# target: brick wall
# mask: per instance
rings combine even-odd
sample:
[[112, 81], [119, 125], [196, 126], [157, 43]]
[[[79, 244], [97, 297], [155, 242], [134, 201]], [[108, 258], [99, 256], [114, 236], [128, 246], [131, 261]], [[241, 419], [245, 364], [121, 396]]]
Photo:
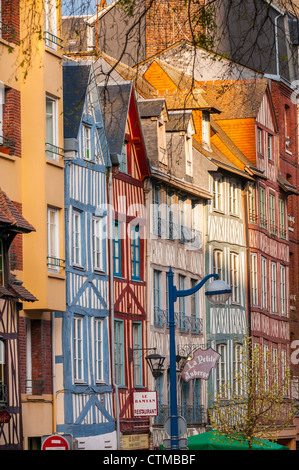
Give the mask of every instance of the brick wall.
[[[45, 394], [52, 394], [52, 336], [51, 321], [41, 319], [30, 319], [31, 327], [31, 363], [32, 369], [31, 373], [32, 377], [32, 393], [36, 395]], [[21, 387], [21, 392], [25, 394], [26, 384], [26, 320], [24, 317], [20, 317], [20, 365]], [[27, 385], [30, 386], [29, 382]]]
[[[196, 2], [192, 2], [190, 6], [190, 13], [188, 10], [189, 4], [184, 0], [155, 0], [147, 14], [146, 23], [146, 56], [148, 58], [173, 44], [178, 41], [184, 39], [192, 42], [192, 37], [189, 22], [189, 17], [192, 18], [201, 10], [204, 0]], [[149, 4], [150, 0], [147, 0], [147, 5]]]
[[3, 26], [2, 31], [2, 38], [10, 42], [17, 44], [20, 39], [20, 25], [19, 4], [19, 0], [2, 0], [2, 20], [5, 26]]
[[[14, 239], [10, 247], [9, 252], [10, 269], [11, 271], [18, 270], [22, 271], [23, 269], [23, 238], [22, 240], [23, 235], [22, 234], [18, 234]], [[22, 205], [21, 203], [13, 202], [13, 203], [20, 213], [22, 213]]]
[[9, 152], [14, 155], [20, 157], [21, 157], [21, 98], [20, 93], [18, 90], [11, 88], [5, 88], [5, 103], [3, 107], [3, 135], [8, 138], [15, 142], [15, 148]]

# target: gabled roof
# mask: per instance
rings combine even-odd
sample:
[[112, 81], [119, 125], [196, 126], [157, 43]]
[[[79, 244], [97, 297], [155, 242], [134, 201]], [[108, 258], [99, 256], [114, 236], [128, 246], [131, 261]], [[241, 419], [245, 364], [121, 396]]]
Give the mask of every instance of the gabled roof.
[[166, 104], [165, 99], [152, 99], [148, 100], [142, 100], [138, 101], [138, 103], [139, 113], [141, 118], [154, 117], [158, 118], [162, 113], [164, 108], [166, 108], [166, 114], [167, 112], [167, 108]]
[[170, 111], [169, 114], [169, 120], [166, 124], [166, 132], [187, 132], [188, 126], [191, 121], [193, 128], [195, 127], [194, 124], [192, 110], [182, 110], [180, 111]]
[[88, 86], [90, 81], [91, 65], [87, 65], [80, 63], [65, 63], [63, 66], [63, 95], [64, 117], [64, 139], [73, 138], [77, 138], [86, 96]]
[[98, 89], [101, 103], [106, 133], [111, 155], [121, 155], [124, 142], [130, 102], [133, 87], [132, 82], [98, 85]]
[[27, 221], [22, 215], [13, 203], [8, 197], [5, 192], [0, 189], [0, 229], [1, 227], [17, 232], [22, 233], [26, 233], [30, 232], [35, 231], [35, 228], [30, 224]]

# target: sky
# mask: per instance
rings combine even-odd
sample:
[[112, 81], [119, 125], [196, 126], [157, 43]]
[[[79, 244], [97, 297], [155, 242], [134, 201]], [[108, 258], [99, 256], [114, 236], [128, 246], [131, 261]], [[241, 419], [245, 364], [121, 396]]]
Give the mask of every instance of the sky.
[[[96, 10], [97, 0], [62, 0], [62, 14], [65, 15], [86, 15], [95, 14]], [[113, 1], [111, 0], [106, 0], [108, 5], [109, 4]]]

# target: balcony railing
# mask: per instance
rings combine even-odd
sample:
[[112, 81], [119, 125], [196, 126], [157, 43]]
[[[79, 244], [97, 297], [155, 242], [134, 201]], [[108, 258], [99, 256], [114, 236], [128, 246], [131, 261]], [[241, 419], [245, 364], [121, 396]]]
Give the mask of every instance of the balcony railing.
[[154, 225], [152, 231], [153, 234], [163, 239], [174, 240], [178, 240], [182, 243], [186, 244], [189, 248], [199, 249], [202, 245], [202, 232], [201, 232], [190, 227], [181, 225], [172, 221], [168, 221], [158, 216], [154, 221]]
[[63, 40], [52, 33], [48, 31], [44, 31], [44, 37], [46, 45], [51, 48], [57, 49], [57, 47], [58, 47], [62, 48]]
[[42, 379], [28, 380], [30, 379], [26, 380], [26, 386], [25, 393], [29, 395], [40, 395], [43, 393], [44, 389], [44, 382]]
[[1, 152], [1, 147], [5, 147], [7, 148], [14, 149], [16, 144], [15, 145], [15, 141], [4, 136], [0, 136], [0, 150]]
[[[191, 404], [193, 405], [178, 405], [178, 415], [185, 418], [188, 425], [198, 425], [207, 423], [207, 417], [206, 408], [201, 405]], [[164, 425], [166, 420], [170, 414], [170, 405], [158, 405], [158, 415], [154, 419], [154, 425]]]
[[[203, 331], [203, 319], [193, 316], [188, 316], [183, 312], [175, 312], [175, 327], [179, 327], [181, 332], [189, 332], [193, 334], [201, 334]], [[154, 307], [154, 326], [156, 327], [163, 328], [164, 326], [169, 327], [169, 314], [167, 309], [162, 309], [158, 307]]]
[[0, 37], [8, 41], [12, 40], [16, 38], [16, 30], [12, 26], [8, 25], [1, 21], [0, 22]]
[[60, 271], [60, 269], [64, 269], [65, 267], [65, 260], [63, 259], [57, 258], [52, 256], [48, 256], [47, 259], [47, 265], [49, 270], [54, 271]]
[[1, 383], [0, 386], [0, 407], [3, 406], [7, 405], [7, 388], [6, 384]]

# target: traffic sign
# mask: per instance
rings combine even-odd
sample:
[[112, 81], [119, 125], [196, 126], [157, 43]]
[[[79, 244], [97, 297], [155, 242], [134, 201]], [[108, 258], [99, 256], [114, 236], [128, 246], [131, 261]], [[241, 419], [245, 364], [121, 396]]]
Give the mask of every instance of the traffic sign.
[[56, 434], [48, 436], [45, 436], [45, 439], [42, 444], [42, 450], [70, 450], [70, 445], [67, 439], [64, 437], [60, 435]]
[[[178, 426], [178, 436], [180, 437], [187, 432], [187, 423], [184, 417], [180, 416], [177, 416]], [[164, 429], [169, 436], [171, 436], [171, 417], [169, 416], [166, 420], [164, 425]]]

